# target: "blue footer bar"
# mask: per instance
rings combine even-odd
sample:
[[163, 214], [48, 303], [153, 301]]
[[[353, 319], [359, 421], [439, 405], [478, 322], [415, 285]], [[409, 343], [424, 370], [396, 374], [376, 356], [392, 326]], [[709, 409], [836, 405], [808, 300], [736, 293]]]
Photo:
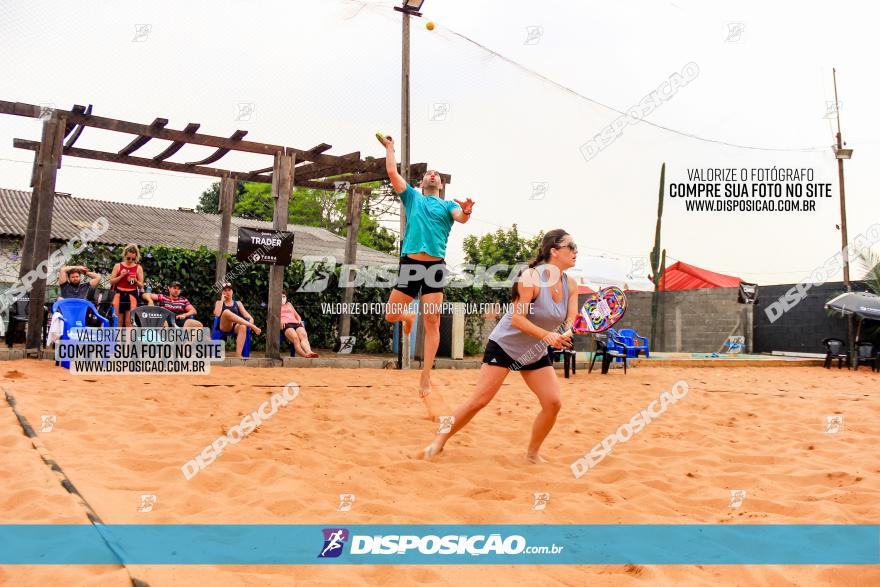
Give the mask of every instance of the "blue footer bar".
[[880, 564], [880, 525], [343, 525], [21, 525], [0, 525], [0, 564], [267, 564], [724, 564]]

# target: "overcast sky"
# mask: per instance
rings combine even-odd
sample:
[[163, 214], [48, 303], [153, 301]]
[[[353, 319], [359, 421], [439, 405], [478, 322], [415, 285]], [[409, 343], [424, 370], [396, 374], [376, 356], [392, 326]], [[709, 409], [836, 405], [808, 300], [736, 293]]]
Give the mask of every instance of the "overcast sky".
[[[647, 255], [653, 245], [660, 164], [667, 162], [667, 181], [686, 181], [688, 167], [790, 167], [815, 169], [816, 181], [833, 183], [833, 198], [818, 202], [816, 212], [685, 212], [683, 202], [666, 199], [662, 240], [670, 258], [764, 284], [796, 282], [840, 249], [837, 167], [830, 147], [836, 129], [825, 113], [833, 98], [832, 67], [837, 67], [844, 138], [856, 152], [845, 168], [850, 239], [880, 220], [876, 174], [880, 144], [876, 25], [878, 13], [875, 3], [766, 2], [709, 3], [694, 0], [609, 2], [427, 0], [412, 30], [412, 157], [454, 176], [447, 197], [476, 199], [472, 222], [453, 227], [447, 259], [460, 262], [462, 238], [517, 223], [525, 234], [561, 227], [569, 231], [586, 253], [622, 259]], [[0, 99], [69, 108], [74, 104], [94, 104], [94, 114], [144, 123], [163, 116], [176, 130], [197, 121], [204, 133], [227, 136], [238, 128], [249, 130], [248, 139], [306, 149], [323, 142], [334, 145], [330, 153], [383, 156], [373, 132], [400, 134], [400, 16], [389, 3], [336, 0], [133, 2], [1, 0], [0, 5]], [[194, 207], [212, 179], [67, 157], [56, 190], [80, 196], [146, 205]], [[689, 63], [696, 63], [700, 74], [647, 116], [647, 121], [628, 126], [616, 141], [587, 162], [579, 148], [619, 115], [605, 106], [625, 111]], [[0, 186], [28, 190], [32, 153], [11, 148], [13, 137], [40, 140], [40, 121], [0, 116]], [[130, 137], [87, 128], [76, 146], [117, 151]], [[230, 153], [215, 166], [247, 171], [272, 164], [267, 157]], [[188, 146], [172, 159], [181, 162], [199, 159], [212, 150]], [[152, 157], [168, 143], [154, 140], [137, 153]], [[243, 120], [239, 104], [253, 104], [253, 115]], [[155, 191], [143, 198], [143, 182], [155, 182]], [[535, 197], [534, 183], [548, 186], [542, 197]], [[430, 33], [424, 26], [428, 19], [438, 25]]]

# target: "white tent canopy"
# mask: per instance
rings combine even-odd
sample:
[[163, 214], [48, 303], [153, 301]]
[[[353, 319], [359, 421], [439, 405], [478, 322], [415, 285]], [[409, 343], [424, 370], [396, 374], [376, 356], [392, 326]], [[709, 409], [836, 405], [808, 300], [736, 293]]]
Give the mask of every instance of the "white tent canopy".
[[569, 274], [577, 280], [578, 284], [587, 286], [594, 290], [610, 286], [615, 286], [625, 290], [654, 291], [653, 283], [646, 277], [650, 272], [650, 266], [647, 258], [634, 258], [626, 257], [620, 258], [592, 256], [582, 254], [578, 257], [577, 266], [569, 270]]

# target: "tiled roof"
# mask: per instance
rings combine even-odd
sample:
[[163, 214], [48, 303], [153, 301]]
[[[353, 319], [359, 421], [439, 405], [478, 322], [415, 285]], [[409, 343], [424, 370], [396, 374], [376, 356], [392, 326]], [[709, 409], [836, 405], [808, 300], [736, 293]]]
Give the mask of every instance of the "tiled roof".
[[[109, 223], [109, 230], [96, 241], [109, 244], [125, 244], [132, 242], [145, 246], [160, 245], [193, 249], [204, 246], [216, 251], [222, 218], [218, 215], [182, 210], [138, 205], [62, 195], [57, 195], [55, 199], [51, 236], [53, 240], [66, 241], [78, 236], [82, 229], [91, 225], [98, 217], [105, 216]], [[321, 228], [289, 224], [287, 230], [295, 233], [293, 256], [297, 260], [305, 256], [335, 256], [338, 263], [344, 262], [345, 238]], [[0, 236], [23, 237], [27, 224], [32, 192], [0, 188]], [[396, 263], [395, 257], [358, 244], [357, 261], [358, 265], [372, 265]], [[243, 219], [232, 217], [229, 252], [235, 253], [238, 227], [273, 229], [270, 222]]]

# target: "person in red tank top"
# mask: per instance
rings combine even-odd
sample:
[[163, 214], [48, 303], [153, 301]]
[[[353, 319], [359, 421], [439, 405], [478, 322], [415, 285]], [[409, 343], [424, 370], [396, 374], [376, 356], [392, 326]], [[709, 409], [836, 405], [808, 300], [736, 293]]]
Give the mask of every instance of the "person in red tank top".
[[114, 290], [112, 305], [116, 314], [119, 318], [119, 327], [131, 327], [130, 310], [137, 307], [137, 290], [144, 287], [144, 275], [143, 268], [139, 264], [140, 254], [136, 244], [130, 243], [123, 250], [123, 261], [115, 265], [111, 274], [110, 283]]

